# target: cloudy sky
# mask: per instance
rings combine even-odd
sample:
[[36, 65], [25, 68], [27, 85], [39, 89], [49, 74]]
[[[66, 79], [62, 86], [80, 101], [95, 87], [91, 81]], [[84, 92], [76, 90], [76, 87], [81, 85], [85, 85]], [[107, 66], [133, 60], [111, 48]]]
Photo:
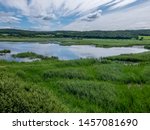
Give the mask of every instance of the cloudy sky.
[[53, 30], [81, 30], [79, 31], [88, 30], [114, 30], [137, 29], [150, 29], [150, 0], [0, 0], [0, 28], [15, 28], [19, 29], [40, 30], [50, 31]]

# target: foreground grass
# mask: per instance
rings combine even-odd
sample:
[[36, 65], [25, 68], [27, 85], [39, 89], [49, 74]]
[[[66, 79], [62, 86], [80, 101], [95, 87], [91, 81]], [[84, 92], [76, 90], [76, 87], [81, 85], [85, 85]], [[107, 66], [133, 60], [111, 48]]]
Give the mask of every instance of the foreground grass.
[[138, 45], [150, 45], [150, 44], [149, 40], [125, 40], [109, 39], [79, 39], [63, 38], [56, 38], [40, 37], [42, 38], [36, 37], [38, 38], [34, 37], [35, 38], [27, 37], [0, 37], [0, 41], [2, 42], [2, 41], [19, 42], [42, 42], [40, 43], [54, 42], [58, 44], [65, 45], [94, 45], [98, 47], [124, 47]]
[[[69, 61], [49, 60], [38, 61], [30, 63], [20, 63], [12, 62], [0, 61], [0, 112], [150, 112], [150, 57], [150, 51], [145, 53], [132, 55], [124, 55], [116, 57], [112, 57], [105, 59], [101, 60], [93, 59], [85, 59]], [[134, 58], [135, 63], [131, 62]]]
[[26, 83], [18, 79], [16, 78], [18, 77], [12, 78], [11, 75], [0, 72], [1, 75], [0, 80], [0, 112], [19, 112], [21, 113], [26, 112], [24, 113], [33, 112], [67, 112], [67, 110], [64, 105], [59, 102], [57, 98], [58, 97], [55, 97], [51, 91], [47, 91], [47, 89], [41, 87], [34, 84], [32, 84]]

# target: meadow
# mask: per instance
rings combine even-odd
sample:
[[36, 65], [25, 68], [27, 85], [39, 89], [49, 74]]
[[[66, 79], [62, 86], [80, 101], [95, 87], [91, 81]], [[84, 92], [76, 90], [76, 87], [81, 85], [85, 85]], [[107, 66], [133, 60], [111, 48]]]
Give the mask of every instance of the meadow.
[[36, 61], [29, 63], [20, 63], [14, 62], [0, 61], [0, 112], [150, 112], [150, 52], [146, 52], [139, 54], [124, 55], [100, 59], [86, 59], [63, 61], [54, 58], [50, 59], [44, 59], [40, 61]]
[[141, 38], [145, 40], [150, 40], [150, 36], [139, 36], [139, 39], [141, 39]]

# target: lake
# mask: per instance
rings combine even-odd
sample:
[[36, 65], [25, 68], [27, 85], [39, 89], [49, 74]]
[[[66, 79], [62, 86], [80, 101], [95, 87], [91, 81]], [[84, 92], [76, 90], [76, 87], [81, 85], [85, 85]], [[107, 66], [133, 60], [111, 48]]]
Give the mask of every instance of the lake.
[[125, 47], [121, 47], [103, 48], [97, 47], [89, 45], [80, 45], [64, 46], [54, 43], [56, 42], [52, 42], [45, 44], [36, 43], [24, 42], [0, 42], [0, 50], [6, 49], [11, 50], [11, 52], [10, 54], [0, 55], [0, 59], [2, 59], [10, 61], [27, 62], [33, 61], [33, 59], [23, 58], [25, 59], [19, 58], [14, 58], [10, 55], [24, 52], [33, 52], [46, 56], [55, 56], [59, 58], [61, 60], [70, 60], [84, 58], [99, 58], [111, 56], [116, 56], [122, 54], [140, 53], [148, 51], [148, 50], [141, 46]]

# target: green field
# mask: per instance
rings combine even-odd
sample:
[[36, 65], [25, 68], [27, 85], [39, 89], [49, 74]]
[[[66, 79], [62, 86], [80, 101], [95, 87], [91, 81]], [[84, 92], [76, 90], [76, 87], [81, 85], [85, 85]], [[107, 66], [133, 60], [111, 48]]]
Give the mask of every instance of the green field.
[[28, 63], [20, 63], [12, 62], [0, 61], [0, 112], [150, 112], [150, 51], [145, 53], [132, 55], [124, 55], [101, 60], [91, 59], [86, 59], [67, 61], [60, 61], [56, 59], [50, 59]]
[[129, 40], [125, 40], [109, 39], [79, 39], [63, 38], [37, 38], [33, 37], [35, 38], [27, 37], [6, 37], [4, 38], [0, 37], [0, 41], [4, 41], [17, 42], [36, 42], [47, 43], [51, 41], [62, 45], [94, 45], [98, 47], [122, 47], [126, 46], [143, 45], [150, 45], [150, 41], [148, 40], [135, 40], [133, 39]]
[[150, 40], [150, 36], [139, 36], [139, 39], [142, 38], [145, 40]]

